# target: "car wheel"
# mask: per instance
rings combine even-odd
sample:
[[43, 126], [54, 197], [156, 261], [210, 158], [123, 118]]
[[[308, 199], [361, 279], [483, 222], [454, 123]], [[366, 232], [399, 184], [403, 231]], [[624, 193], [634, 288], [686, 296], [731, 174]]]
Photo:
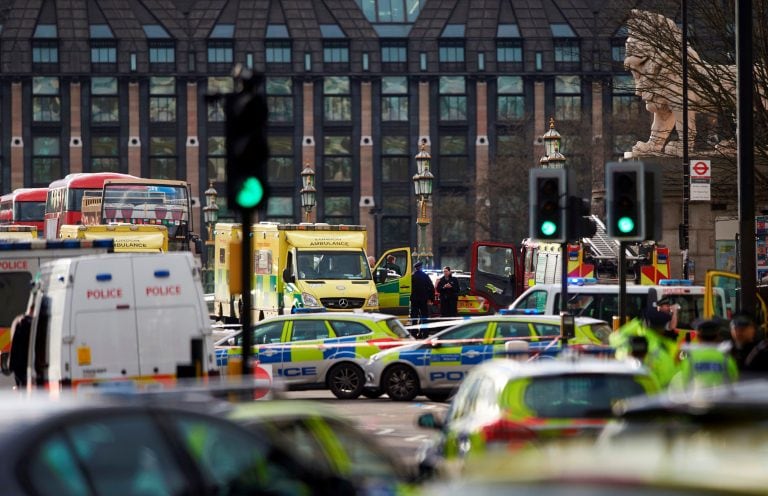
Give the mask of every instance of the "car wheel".
[[366, 397], [367, 398], [374, 399], [378, 398], [385, 393], [384, 392], [383, 390], [379, 388], [366, 388], [362, 391], [362, 395]]
[[447, 391], [445, 392], [434, 392], [424, 395], [430, 400], [436, 402], [445, 402], [449, 400], [453, 394], [453, 391]]
[[395, 365], [386, 371], [384, 379], [384, 389], [391, 399], [397, 401], [410, 401], [418, 395], [420, 389], [418, 377], [414, 369], [405, 365]]
[[335, 396], [340, 399], [354, 399], [360, 396], [364, 388], [364, 375], [362, 370], [356, 365], [347, 363], [343, 363], [334, 367], [329, 371], [327, 381], [328, 387]]

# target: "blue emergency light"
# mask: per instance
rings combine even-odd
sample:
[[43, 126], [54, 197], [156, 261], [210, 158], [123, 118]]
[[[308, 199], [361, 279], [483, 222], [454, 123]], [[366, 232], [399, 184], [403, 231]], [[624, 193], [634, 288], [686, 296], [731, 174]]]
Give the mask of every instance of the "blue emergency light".
[[686, 279], [664, 279], [659, 282], [659, 285], [664, 286], [693, 286], [693, 281]]
[[327, 311], [325, 307], [311, 308], [298, 308], [294, 307], [291, 311], [292, 315], [293, 314], [318, 313]]
[[166, 270], [162, 269], [164, 270], [156, 270], [153, 275], [157, 278], [166, 278], [170, 276], [170, 270]]
[[111, 281], [112, 277], [112, 275], [108, 273], [101, 273], [96, 275], [96, 280], [100, 282]]
[[530, 308], [526, 308], [522, 309], [502, 309], [498, 311], [499, 315], [543, 315], [544, 311], [536, 309]]
[[597, 278], [574, 277], [570, 277], [566, 279], [568, 285], [574, 285], [581, 286], [589, 284], [597, 284]]

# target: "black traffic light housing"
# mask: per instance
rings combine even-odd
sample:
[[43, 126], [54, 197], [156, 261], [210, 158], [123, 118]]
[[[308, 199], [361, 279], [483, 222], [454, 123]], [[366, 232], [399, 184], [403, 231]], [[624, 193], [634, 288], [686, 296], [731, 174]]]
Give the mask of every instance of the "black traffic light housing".
[[264, 78], [260, 76], [243, 71], [238, 80], [242, 87], [236, 92], [226, 95], [225, 105], [226, 123], [226, 150], [227, 160], [226, 167], [228, 208], [233, 209], [249, 210], [255, 208], [268, 197], [267, 166], [269, 155], [267, 136], [268, 109], [265, 97], [260, 90]]
[[662, 236], [661, 194], [661, 170], [657, 166], [638, 161], [629, 162], [611, 162], [606, 165], [606, 202], [607, 232], [609, 237], [622, 241], [638, 242], [646, 240], [660, 240]]
[[565, 243], [567, 236], [566, 204], [567, 196], [567, 173], [565, 169], [546, 168], [530, 169], [529, 180], [529, 233], [531, 238], [543, 241], [558, 243]]
[[591, 238], [596, 235], [597, 230], [597, 226], [594, 220], [589, 217], [591, 212], [589, 200], [575, 196], [568, 196], [567, 223], [567, 237], [568, 241], [578, 241], [584, 238]]

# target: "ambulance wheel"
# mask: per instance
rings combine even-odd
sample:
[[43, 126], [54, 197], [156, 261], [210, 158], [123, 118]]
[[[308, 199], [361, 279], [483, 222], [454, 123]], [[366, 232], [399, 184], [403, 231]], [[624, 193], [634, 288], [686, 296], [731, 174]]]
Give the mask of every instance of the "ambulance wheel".
[[451, 390], [447, 392], [434, 392], [424, 395], [430, 400], [436, 402], [445, 402], [449, 400], [453, 393]]
[[362, 391], [362, 395], [370, 399], [374, 399], [378, 398], [384, 394], [383, 390], [379, 388], [366, 388]]
[[353, 364], [347, 363], [342, 363], [332, 368], [329, 372], [327, 378], [328, 387], [335, 396], [340, 399], [356, 399], [363, 393], [364, 387], [364, 374], [361, 368]]
[[394, 365], [386, 371], [383, 382], [385, 391], [392, 400], [397, 401], [412, 401], [418, 394], [420, 389], [419, 380], [416, 371], [407, 365]]

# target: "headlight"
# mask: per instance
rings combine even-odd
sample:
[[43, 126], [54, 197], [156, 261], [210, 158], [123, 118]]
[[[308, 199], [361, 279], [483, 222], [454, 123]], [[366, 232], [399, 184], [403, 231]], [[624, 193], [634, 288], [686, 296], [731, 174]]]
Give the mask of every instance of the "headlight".
[[369, 295], [367, 306], [372, 307], [377, 307], [379, 306], [378, 293], [373, 293], [370, 297]]
[[321, 305], [318, 301], [316, 297], [311, 294], [306, 292], [302, 292], [302, 299], [305, 307], [320, 307]]

